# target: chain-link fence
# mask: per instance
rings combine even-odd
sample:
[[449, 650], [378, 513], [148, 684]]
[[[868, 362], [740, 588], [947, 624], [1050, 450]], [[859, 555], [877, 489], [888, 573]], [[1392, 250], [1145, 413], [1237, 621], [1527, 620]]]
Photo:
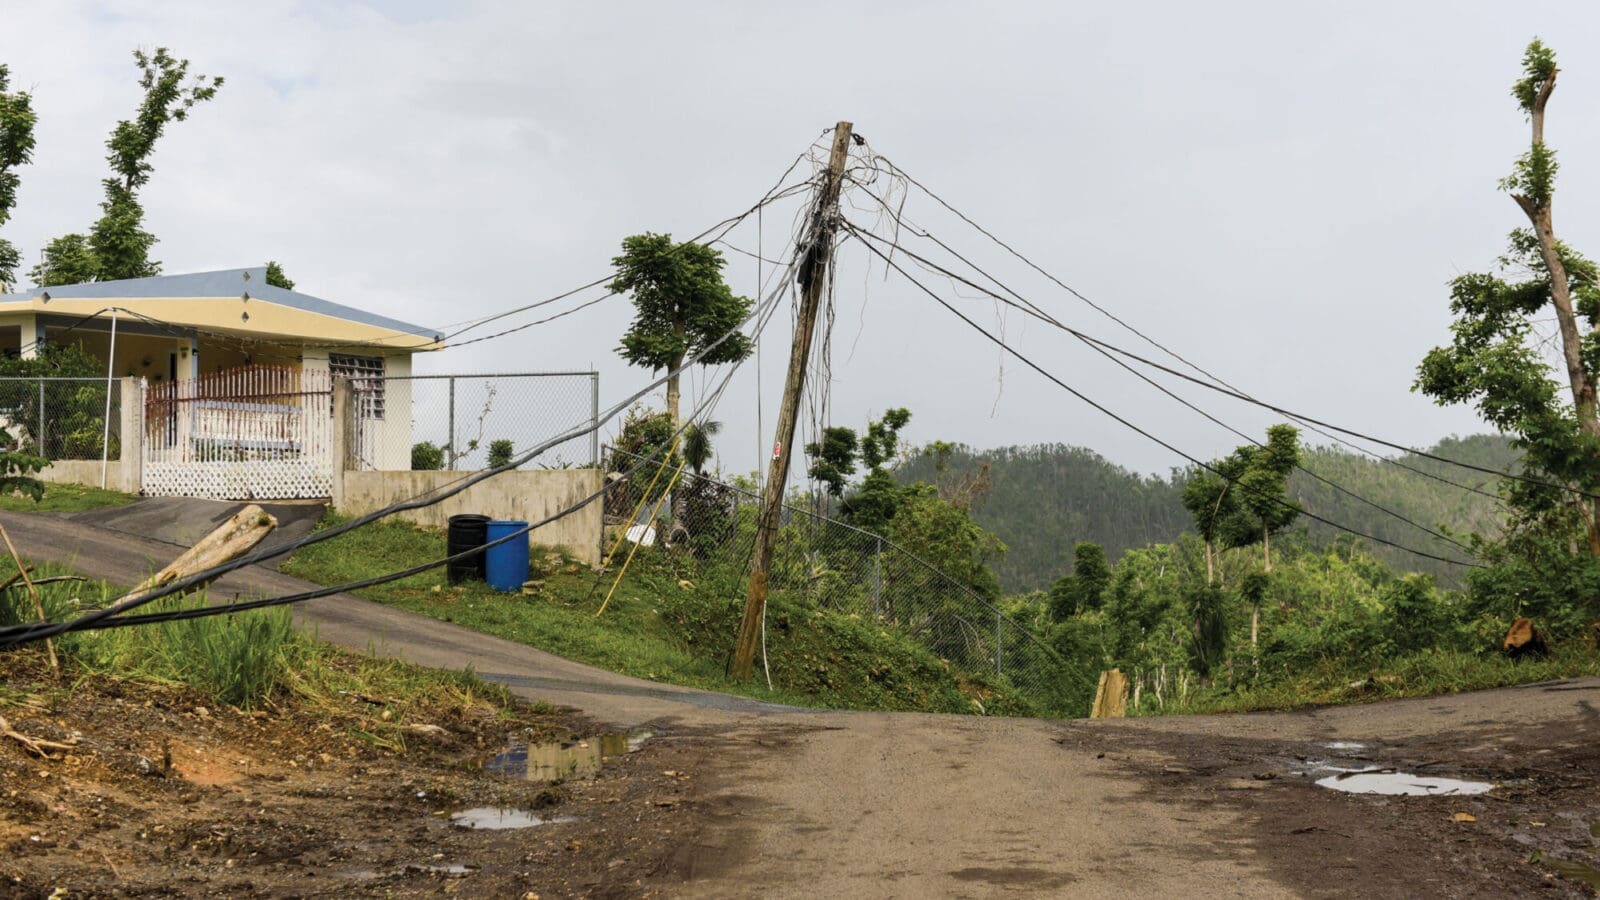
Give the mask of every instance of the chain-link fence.
[[32, 452], [52, 460], [97, 460], [102, 458], [107, 439], [106, 425], [109, 420], [109, 452], [104, 454], [111, 459], [120, 459], [121, 386], [119, 381], [100, 378], [0, 378], [0, 446]]
[[[598, 416], [598, 374], [593, 372], [561, 372], [464, 375], [420, 375], [353, 379], [360, 416], [358, 455], [363, 468], [387, 470], [422, 469], [473, 470], [488, 468], [576, 427], [596, 423]], [[599, 457], [598, 431], [558, 444], [527, 464], [526, 468], [581, 468], [595, 465]]]
[[[806, 615], [786, 616], [788, 627], [818, 627], [821, 616], [847, 617], [896, 631], [922, 645], [962, 679], [976, 685], [997, 685], [1021, 695], [1027, 708], [1001, 711], [1059, 715], [1079, 714], [1086, 674], [1060, 657], [1025, 626], [1009, 618], [994, 603], [889, 539], [794, 505], [784, 505], [769, 578], [769, 605], [782, 602], [806, 611]], [[664, 500], [662, 493], [673, 480], [674, 467], [661, 468], [655, 461], [607, 447], [605, 518], [612, 530], [626, 529], [628, 538], [692, 558], [697, 572], [722, 571], [736, 582], [747, 575], [754, 550], [761, 498], [754, 492], [684, 470]]]

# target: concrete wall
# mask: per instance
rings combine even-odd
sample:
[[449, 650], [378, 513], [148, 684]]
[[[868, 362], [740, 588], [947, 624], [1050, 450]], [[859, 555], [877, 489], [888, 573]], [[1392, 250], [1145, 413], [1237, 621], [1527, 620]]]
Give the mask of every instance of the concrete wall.
[[[600, 491], [603, 479], [598, 469], [560, 470], [510, 471], [479, 483], [459, 494], [434, 505], [397, 514], [427, 528], [446, 529], [450, 515], [469, 513], [488, 515], [493, 518], [537, 522]], [[341, 514], [362, 515], [461, 479], [465, 473], [446, 471], [347, 471], [336, 473], [335, 504]], [[577, 558], [591, 565], [599, 564], [602, 504], [597, 500], [565, 517], [530, 533], [530, 543], [548, 546], [565, 546]]]

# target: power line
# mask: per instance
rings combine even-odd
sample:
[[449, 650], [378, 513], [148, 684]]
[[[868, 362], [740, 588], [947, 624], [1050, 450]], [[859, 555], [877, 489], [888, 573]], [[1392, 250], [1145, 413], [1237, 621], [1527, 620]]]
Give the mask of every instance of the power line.
[[[1225, 478], [1214, 466], [1185, 452], [1097, 402], [1051, 373], [980, 325], [906, 271], [871, 243], [862, 240], [862, 245], [922, 291], [969, 326], [1024, 364], [1093, 408], [1147, 439], [1209, 472]], [[1264, 494], [1257, 494], [1341, 531], [1411, 553], [1417, 556], [1451, 564], [1482, 569], [1480, 564], [1446, 557], [1418, 550], [1388, 539], [1368, 534], [1333, 521], [1275, 496]], [[1241, 490], [1251, 490], [1240, 483]]]
[[[1017, 259], [1099, 313], [1171, 358], [1180, 362], [1214, 382], [1241, 394], [1245, 392], [1178, 353], [1132, 325], [1061, 280], [972, 219], [886, 157], [870, 149], [872, 156], [868, 163], [879, 161], [888, 166], [892, 175], [905, 180]], [[1319, 428], [1317, 420], [1300, 418], [1285, 411], [1286, 416], [1323, 436], [1379, 461], [1482, 496], [1503, 503], [1502, 497], [1473, 486], [1459, 483], [1378, 454]], [[955, 251], [923, 229], [913, 229], [955, 255]], [[887, 210], [889, 205], [859, 180], [851, 178]], [[906, 224], [898, 212], [891, 212], [897, 224]], [[868, 169], [876, 174], [879, 170], [869, 164]], [[1486, 470], [1498, 476], [1506, 473]], [[1416, 453], [1409, 448], [1398, 448]]]
[[[779, 293], [774, 291], [773, 295], [755, 306], [738, 324], [674, 368], [643, 387], [590, 422], [555, 437], [514, 458], [502, 466], [466, 476], [452, 483], [358, 517], [334, 527], [313, 533], [283, 546], [245, 556], [207, 569], [85, 615], [76, 620], [73, 629], [86, 628], [162, 597], [185, 591], [245, 566], [276, 558], [306, 546], [332, 538], [399, 512], [430, 506], [462, 492], [472, 485], [518, 467], [553, 447], [590, 433], [622, 412], [639, 399], [693, 365], [774, 307]], [[57, 635], [68, 629], [61, 624], [0, 627], [0, 646]], [[790, 268], [798, 264], [799, 256], [797, 252]]]
[[[955, 254], [981, 275], [1031, 309], [1036, 311], [1036, 316], [1046, 322], [1067, 331], [1093, 350], [1185, 407], [1235, 435], [1257, 446], [1265, 446], [1260, 440], [1224, 422], [1133, 367], [1101, 347], [1086, 340], [1054, 318], [1036, 307], [1015, 291], [975, 264]], [[1468, 553], [1473, 553], [1472, 548], [1456, 539], [1364, 497], [1297, 462], [1296, 468], [1337, 491]], [[979, 291], [1001, 302], [1008, 301], [957, 273], [951, 271], [894, 242], [845, 221], [845, 227], [856, 236], [886, 244], [893, 250], [897, 250], [923, 267]]]
[[[1600, 500], [1600, 495], [1574, 487], [1453, 459], [1381, 438], [1262, 401], [1241, 391], [1198, 378], [1071, 327], [1041, 311], [1036, 304], [1025, 300], [1020, 304], [961, 278], [965, 283], [995, 300], [1022, 311], [1080, 339], [1132, 360], [1221, 394], [1268, 410], [1291, 419], [1332, 430], [1422, 458], [1470, 470]], [[896, 245], [900, 251], [912, 255], [902, 246]], [[851, 225], [853, 233], [861, 230]], [[875, 240], [885, 240], [873, 234]]]
[[[95, 622], [85, 622], [82, 618], [61, 623], [66, 631], [128, 627], [246, 612], [252, 610], [291, 604], [375, 586], [405, 578], [461, 560], [515, 539], [524, 538], [533, 531], [567, 516], [604, 497], [610, 485], [603, 485], [600, 489], [540, 520], [481, 545], [431, 561], [338, 585], [321, 587], [296, 593], [252, 600], [156, 613], [115, 616]], [[711, 415], [740, 364], [736, 362], [724, 376], [718, 388], [682, 421], [677, 430], [649, 454], [638, 457], [638, 461], [622, 473], [624, 478], [630, 477], [663, 453], [683, 431], [696, 421], [702, 421]], [[14, 639], [0, 631], [0, 647], [43, 639], [46, 635], [23, 635]], [[758, 334], [770, 320], [775, 305], [769, 305], [756, 330]]]

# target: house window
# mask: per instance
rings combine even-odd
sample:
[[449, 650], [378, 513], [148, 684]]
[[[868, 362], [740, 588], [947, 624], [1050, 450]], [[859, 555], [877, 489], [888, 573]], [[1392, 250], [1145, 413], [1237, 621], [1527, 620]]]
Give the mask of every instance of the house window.
[[338, 354], [329, 354], [329, 370], [334, 376], [351, 379], [359, 397], [361, 417], [380, 420], [384, 418], [385, 387], [385, 358]]

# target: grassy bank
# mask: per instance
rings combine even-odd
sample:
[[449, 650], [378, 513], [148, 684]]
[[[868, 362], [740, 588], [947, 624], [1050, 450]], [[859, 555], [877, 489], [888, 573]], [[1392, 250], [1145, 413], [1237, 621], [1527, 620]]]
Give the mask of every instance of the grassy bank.
[[30, 497], [18, 494], [0, 496], [0, 510], [23, 512], [72, 512], [131, 504], [135, 498], [131, 495], [116, 491], [75, 484], [51, 484], [44, 484], [44, 496], [37, 502]]
[[[757, 677], [743, 684], [724, 675], [743, 604], [744, 583], [732, 573], [700, 568], [691, 555], [643, 547], [601, 614], [612, 580], [556, 554], [535, 554], [533, 577], [542, 584], [533, 596], [497, 593], [481, 583], [447, 586], [442, 568], [356, 593], [362, 596], [635, 677], [740, 694], [774, 702], [831, 708], [1007, 713], [1028, 713], [1028, 705], [1007, 685], [974, 682], [955, 673], [918, 642], [860, 617], [831, 613], [777, 593], [769, 599], [766, 661], [774, 685], [768, 689], [758, 655]], [[394, 521], [378, 523], [302, 550], [284, 564], [283, 571], [322, 584], [343, 583], [445, 556], [445, 536]]]
[[1295, 675], [1263, 687], [1210, 688], [1197, 690], [1159, 710], [1142, 713], [1153, 715], [1289, 710], [1318, 706], [1348, 704], [1409, 697], [1432, 696], [1582, 676], [1600, 676], [1600, 659], [1591, 648], [1565, 645], [1546, 656], [1516, 660], [1496, 652], [1428, 651], [1395, 658], [1376, 668], [1357, 670], [1329, 659]]
[[[414, 723], [458, 720], [475, 716], [517, 714], [518, 705], [505, 688], [484, 681], [471, 672], [424, 669], [400, 661], [344, 652], [293, 628], [287, 607], [131, 627], [68, 633], [54, 642], [62, 666], [57, 684], [73, 684], [84, 678], [118, 679], [193, 689], [216, 707], [246, 710], [291, 707], [336, 718], [355, 736], [384, 749], [403, 751]], [[67, 618], [79, 610], [104, 604], [121, 593], [99, 582], [59, 581], [38, 586], [45, 611], [51, 619]], [[38, 616], [21, 582], [0, 593], [0, 625], [34, 621]], [[203, 595], [154, 602], [140, 612], [155, 612], [203, 604]], [[35, 580], [72, 574], [47, 564], [32, 571]], [[38, 642], [14, 652], [44, 656], [45, 646]], [[13, 562], [0, 562], [0, 581], [16, 572]], [[551, 711], [543, 706], [519, 714], [538, 715]], [[9, 687], [0, 683], [0, 700]]]

